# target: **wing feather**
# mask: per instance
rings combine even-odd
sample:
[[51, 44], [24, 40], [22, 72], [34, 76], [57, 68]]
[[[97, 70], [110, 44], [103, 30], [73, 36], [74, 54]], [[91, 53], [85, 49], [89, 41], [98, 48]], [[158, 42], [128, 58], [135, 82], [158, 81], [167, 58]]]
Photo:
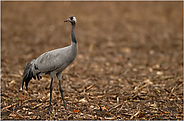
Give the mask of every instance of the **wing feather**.
[[39, 71], [45, 73], [53, 71], [61, 67], [62, 65], [67, 63], [69, 58], [68, 55], [69, 55], [68, 52], [68, 48], [63, 49], [65, 48], [61, 49], [58, 49], [51, 51], [45, 53], [40, 56], [36, 59], [36, 63], [35, 63], [37, 68], [38, 68]]

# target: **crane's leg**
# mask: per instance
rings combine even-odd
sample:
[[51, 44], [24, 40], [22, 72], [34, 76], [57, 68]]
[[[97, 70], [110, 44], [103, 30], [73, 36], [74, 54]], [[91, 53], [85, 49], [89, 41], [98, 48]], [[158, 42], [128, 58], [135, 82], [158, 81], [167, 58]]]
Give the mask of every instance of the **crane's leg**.
[[59, 81], [59, 88], [63, 102], [65, 110], [66, 110], [66, 106], [64, 98], [63, 91], [61, 87], [61, 85], [62, 73], [60, 73], [56, 75]]
[[61, 80], [59, 80], [59, 88], [62, 98], [64, 105], [66, 111], [66, 106], [64, 98], [63, 91], [61, 87]]
[[53, 78], [51, 78], [50, 91], [50, 102], [49, 107], [49, 111], [53, 111], [51, 110], [51, 106], [52, 94], [52, 88], [53, 90], [52, 86]]

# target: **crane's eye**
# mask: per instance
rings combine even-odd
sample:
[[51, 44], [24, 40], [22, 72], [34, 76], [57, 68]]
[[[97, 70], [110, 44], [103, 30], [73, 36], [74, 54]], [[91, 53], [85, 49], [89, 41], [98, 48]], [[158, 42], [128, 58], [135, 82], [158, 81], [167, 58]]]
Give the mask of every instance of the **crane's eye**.
[[72, 20], [73, 20], [73, 17], [69, 18]]

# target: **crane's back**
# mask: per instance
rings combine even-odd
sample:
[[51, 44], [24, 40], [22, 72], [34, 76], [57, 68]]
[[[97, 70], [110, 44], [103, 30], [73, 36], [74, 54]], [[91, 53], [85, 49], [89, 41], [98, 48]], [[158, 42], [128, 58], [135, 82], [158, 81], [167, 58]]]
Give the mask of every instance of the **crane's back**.
[[54, 71], [55, 73], [59, 73], [63, 71], [68, 65], [74, 61], [77, 55], [78, 51], [78, 49], [77, 44], [76, 44], [72, 42], [73, 43], [69, 46], [62, 48], [50, 51], [43, 54], [36, 59], [34, 65], [35, 63], [35, 71], [39, 71], [35, 73], [40, 73], [41, 75], [46, 74], [48, 74]]

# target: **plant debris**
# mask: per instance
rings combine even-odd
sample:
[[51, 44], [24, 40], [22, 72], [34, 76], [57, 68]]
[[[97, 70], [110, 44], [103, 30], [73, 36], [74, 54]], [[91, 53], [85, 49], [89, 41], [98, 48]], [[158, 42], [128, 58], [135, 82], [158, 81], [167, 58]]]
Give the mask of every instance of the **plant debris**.
[[[2, 20], [1, 73], [1, 119], [4, 120], [183, 120], [183, 56], [182, 50], [183, 28], [183, 10], [182, 2], [84, 2], [71, 2], [67, 1], [51, 2], [9, 2], [1, 1], [2, 9]], [[50, 93], [49, 87], [50, 85], [50, 76], [45, 74], [41, 80], [30, 80], [27, 91], [21, 89], [22, 77], [26, 64], [43, 53], [58, 48], [64, 47], [70, 45], [70, 25], [63, 22], [66, 18], [72, 15], [76, 16], [78, 22], [76, 26], [76, 35], [79, 46], [79, 51], [76, 60], [68, 67], [63, 72], [62, 83], [62, 87], [67, 106], [67, 110], [65, 110], [59, 90], [59, 81], [54, 77], [53, 87], [52, 112], [48, 112]]]

